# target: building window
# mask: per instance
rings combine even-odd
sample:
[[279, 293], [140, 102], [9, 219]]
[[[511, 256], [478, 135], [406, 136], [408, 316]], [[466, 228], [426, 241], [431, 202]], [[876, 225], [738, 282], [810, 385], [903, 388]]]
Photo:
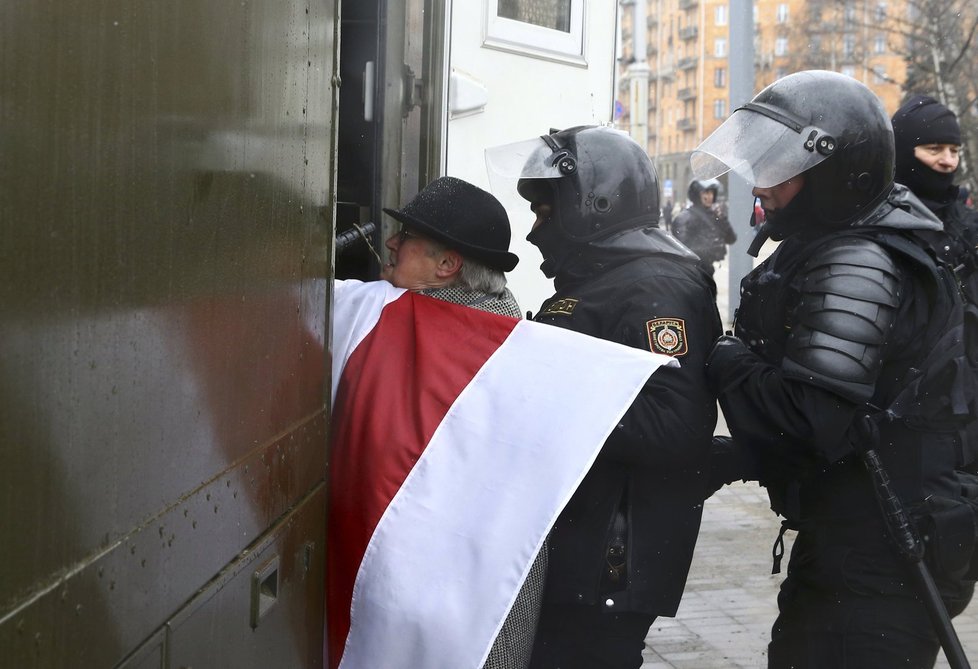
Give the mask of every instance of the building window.
[[788, 52], [788, 37], [778, 37], [775, 41], [775, 56], [785, 56]]
[[726, 117], [726, 99], [716, 99], [714, 102], [714, 119], [722, 119]]
[[776, 22], [779, 24], [783, 24], [788, 21], [789, 9], [787, 4], [779, 4], [776, 9]]
[[583, 63], [584, 49], [584, 0], [489, 0], [486, 4], [486, 25], [484, 45], [505, 50]]
[[875, 12], [875, 21], [878, 23], [884, 22], [887, 17], [887, 4], [884, 2], [880, 2], [876, 5]]
[[719, 26], [723, 26], [727, 25], [727, 5], [718, 5], [715, 9], [715, 25]]
[[844, 6], [844, 22], [846, 26], [851, 26], [855, 22], [856, 18], [856, 9], [854, 5], [850, 2], [846, 2]]
[[886, 37], [883, 35], [877, 35], [874, 40], [874, 50], [876, 54], [882, 54], [886, 52]]
[[718, 88], [724, 88], [726, 85], [726, 72], [725, 68], [715, 68], [714, 73], [714, 86]]
[[855, 67], [851, 66], [843, 66], [841, 69], [841, 74], [850, 77], [855, 78]]
[[719, 58], [726, 57], [726, 38], [716, 38], [714, 44], [714, 56]]
[[852, 56], [855, 50], [855, 36], [851, 34], [846, 34], [843, 38], [843, 52], [844, 56], [848, 57]]

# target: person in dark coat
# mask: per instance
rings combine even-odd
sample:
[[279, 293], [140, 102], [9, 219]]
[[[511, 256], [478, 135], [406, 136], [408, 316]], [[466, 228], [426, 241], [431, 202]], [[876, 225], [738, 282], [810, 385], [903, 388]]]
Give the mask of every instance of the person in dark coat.
[[[916, 95], [906, 101], [892, 118], [896, 157], [896, 180], [910, 189], [944, 225], [944, 233], [928, 236], [932, 248], [955, 273], [964, 303], [966, 314], [965, 337], [969, 363], [973, 376], [978, 377], [978, 213], [968, 207], [961, 188], [953, 183], [960, 162], [961, 134], [956, 114], [930, 96]], [[974, 412], [963, 438], [967, 469], [978, 472], [978, 413]]]
[[894, 547], [862, 455], [870, 449], [881, 459], [895, 492], [928, 540], [927, 557], [945, 606], [954, 614], [968, 594], [963, 578], [975, 547], [973, 512], [964, 501], [955, 470], [961, 459], [957, 433], [968, 412], [966, 375], [962, 374], [962, 308], [952, 277], [932, 258], [922, 234], [940, 230], [941, 224], [906, 188], [894, 184], [894, 144], [889, 119], [875, 94], [856, 80], [833, 72], [807, 71], [781, 78], [737, 111], [694, 151], [691, 160], [697, 178], [712, 178], [735, 168], [753, 184], [767, 215], [753, 251], [768, 237], [781, 241], [774, 253], [743, 279], [734, 336], [720, 337], [709, 358], [706, 371], [746, 468], [729, 477], [758, 479], [768, 490], [774, 510], [785, 518], [774, 548], [779, 571], [785, 530], [797, 530], [768, 650], [768, 666], [773, 669], [840, 667], [933, 667], [940, 644], [908, 562]]
[[[715, 286], [691, 252], [656, 227], [659, 216], [658, 181], [649, 156], [627, 134], [609, 128], [584, 126], [564, 130], [488, 152], [489, 167], [507, 175], [507, 158], [514, 158], [519, 192], [537, 217], [528, 238], [543, 254], [542, 271], [555, 282], [556, 293], [541, 305], [535, 320], [679, 359], [681, 367], [659, 368], [604, 445], [597, 460], [557, 520], [551, 533], [547, 582], [531, 667], [538, 669], [640, 668], [645, 637], [656, 616], [674, 616], [680, 601], [699, 528], [707, 479], [707, 458], [718, 412], [702, 369], [708, 351], [722, 327], [713, 297]], [[594, 388], [580, 388], [581, 393], [602, 392]]]
[[688, 197], [691, 204], [678, 215], [673, 222], [672, 231], [676, 238], [697, 254], [705, 271], [712, 276], [714, 272], [714, 263], [721, 261], [727, 256], [727, 245], [735, 243], [737, 237], [730, 223], [725, 206], [718, 201], [721, 186], [718, 180], [693, 180], [688, 187]]

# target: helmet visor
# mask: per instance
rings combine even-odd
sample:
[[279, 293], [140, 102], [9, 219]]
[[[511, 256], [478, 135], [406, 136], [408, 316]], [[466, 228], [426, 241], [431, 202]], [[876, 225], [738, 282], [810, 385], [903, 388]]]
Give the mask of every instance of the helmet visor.
[[558, 156], [562, 150], [555, 151], [547, 145], [541, 137], [535, 137], [530, 139], [486, 149], [485, 154], [486, 165], [490, 176], [496, 175], [509, 179], [534, 178], [558, 178], [564, 175], [560, 172]]
[[738, 174], [750, 184], [762, 188], [774, 187], [824, 161], [830, 154], [815, 150], [815, 139], [829, 135], [815, 126], [806, 126], [797, 130], [763, 114], [745, 109], [738, 109], [732, 115], [692, 152], [690, 162], [692, 171], [696, 179], [711, 179], [731, 171]]

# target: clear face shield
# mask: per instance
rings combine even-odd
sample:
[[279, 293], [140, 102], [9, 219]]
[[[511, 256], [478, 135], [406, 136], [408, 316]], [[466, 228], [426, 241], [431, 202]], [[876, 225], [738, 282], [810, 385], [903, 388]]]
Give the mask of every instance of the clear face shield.
[[[544, 181], [567, 176], [577, 171], [577, 159], [571, 152], [559, 146], [551, 136], [545, 135], [509, 144], [489, 148], [484, 151], [491, 192], [510, 210], [528, 210], [531, 203], [542, 201], [553, 192]], [[531, 229], [527, 225], [526, 233]], [[521, 219], [515, 218], [514, 223]]]
[[764, 188], [776, 186], [824, 161], [835, 151], [836, 141], [832, 136], [816, 126], [808, 125], [764, 103], [749, 103], [735, 111], [726, 121], [694, 150], [690, 159], [692, 171], [696, 179], [711, 179], [732, 171], [754, 187]]
[[577, 159], [570, 150], [560, 146], [552, 136], [544, 135], [514, 143], [489, 148], [484, 152], [492, 189], [497, 196], [494, 180], [500, 183], [503, 188], [507, 185], [511, 188], [522, 179], [556, 179], [574, 174], [577, 170]]

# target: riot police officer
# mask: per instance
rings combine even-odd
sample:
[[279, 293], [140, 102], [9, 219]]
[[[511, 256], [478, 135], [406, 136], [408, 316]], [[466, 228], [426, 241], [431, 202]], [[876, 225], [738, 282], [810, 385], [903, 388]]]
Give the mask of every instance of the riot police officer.
[[[752, 475], [768, 487], [773, 509], [785, 518], [776, 553], [786, 529], [797, 530], [769, 647], [769, 667], [932, 667], [940, 644], [919, 594], [911, 587], [906, 563], [893, 549], [860, 452], [872, 447], [885, 465], [897, 494], [927, 528], [929, 557], [944, 601], [952, 609], [961, 593], [960, 575], [973, 551], [974, 526], [953, 474], [961, 458], [954, 433], [967, 410], [966, 381], [961, 374], [961, 305], [951, 280], [925, 251], [919, 232], [940, 229], [940, 223], [904, 187], [894, 185], [894, 142], [889, 120], [876, 96], [861, 83], [837, 73], [808, 70], [779, 79], [738, 110], [696, 149], [691, 160], [696, 177], [712, 178], [732, 168], [751, 182], [767, 216], [759, 237], [781, 240], [773, 254], [743, 279], [735, 335], [720, 338], [710, 356], [706, 371], [736, 442], [756, 464]], [[951, 539], [956, 527], [936, 507], [960, 510], [956, 518], [971, 523], [970, 537]], [[852, 429], [867, 416], [872, 430]]]
[[[606, 442], [596, 462], [559, 517], [550, 536], [549, 568], [531, 668], [641, 667], [645, 636], [657, 615], [674, 616], [681, 597], [700, 523], [710, 441], [716, 420], [716, 404], [707, 387], [703, 366], [712, 343], [722, 330], [713, 295], [715, 287], [690, 251], [657, 228], [659, 187], [653, 165], [644, 150], [625, 133], [605, 127], [584, 126], [552, 133], [521, 143], [488, 151], [489, 170], [521, 176], [516, 187], [537, 217], [527, 239], [539, 248], [544, 259], [541, 269], [555, 281], [556, 293], [544, 302], [534, 320], [677, 358], [681, 366], [658, 369]], [[582, 388], [581, 393], [601, 391]]]
[[721, 185], [716, 179], [709, 180], [694, 180], [689, 184], [688, 195], [691, 204], [678, 215], [673, 222], [673, 235], [698, 255], [704, 269], [712, 276], [714, 272], [714, 264], [726, 258], [727, 246], [736, 242], [737, 237], [729, 221], [725, 204], [718, 201]]

